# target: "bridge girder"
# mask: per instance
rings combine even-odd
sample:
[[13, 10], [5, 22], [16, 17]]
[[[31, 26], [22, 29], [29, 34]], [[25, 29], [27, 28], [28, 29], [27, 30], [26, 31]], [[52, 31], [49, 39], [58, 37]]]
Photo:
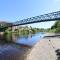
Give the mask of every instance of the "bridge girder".
[[54, 12], [46, 14], [33, 17], [21, 20], [13, 23], [14, 26], [18, 25], [22, 25], [27, 24], [40, 22], [49, 21], [60, 20], [60, 11], [56, 11], [58, 12]]

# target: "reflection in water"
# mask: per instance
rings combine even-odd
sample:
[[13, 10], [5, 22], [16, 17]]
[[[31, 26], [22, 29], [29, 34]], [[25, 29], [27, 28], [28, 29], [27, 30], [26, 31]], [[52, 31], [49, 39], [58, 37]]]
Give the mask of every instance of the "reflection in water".
[[0, 34], [0, 41], [4, 41], [5, 37], [5, 36]]
[[13, 34], [5, 34], [1, 35], [0, 33], [0, 42], [2, 42], [9, 43], [14, 42], [18, 39], [19, 35]]
[[22, 36], [18, 34], [18, 35], [14, 33], [12, 34], [6, 34], [0, 35], [0, 41], [2, 41], [6, 43], [6, 42], [10, 43], [8, 42], [13, 42], [17, 44], [21, 44], [25, 45], [32, 46], [39, 40], [41, 40], [39, 39], [43, 37], [43, 35], [40, 31], [40, 33], [32, 34], [23, 36], [22, 34]]
[[21, 38], [23, 37], [18, 38], [15, 42], [19, 44], [22, 44], [30, 46], [36, 45], [34, 44], [39, 41], [42, 37], [45, 37], [43, 36], [44, 34], [40, 32], [41, 33], [32, 34], [34, 35], [30, 35], [27, 37], [25, 37]]
[[[5, 40], [5, 43], [8, 42], [12, 42], [12, 41], [16, 43], [18, 43], [16, 44], [6, 44], [0, 45], [0, 60], [25, 60], [26, 56], [27, 56], [27, 52], [30, 51], [30, 50], [33, 44], [34, 45], [37, 41], [41, 40], [39, 39], [43, 37], [43, 34], [41, 33], [37, 33], [35, 34], [26, 36], [22, 36], [14, 34], [6, 34], [0, 35], [0, 42], [3, 41], [4, 42]], [[16, 45], [18, 44], [19, 44], [20, 45]]]

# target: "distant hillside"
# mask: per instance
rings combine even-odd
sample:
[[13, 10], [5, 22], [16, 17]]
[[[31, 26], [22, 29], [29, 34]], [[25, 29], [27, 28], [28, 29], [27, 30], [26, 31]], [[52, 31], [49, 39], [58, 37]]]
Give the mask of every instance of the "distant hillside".
[[0, 26], [5, 26], [3, 25], [11, 26], [12, 24], [13, 23], [3, 22], [5, 21], [0, 21]]

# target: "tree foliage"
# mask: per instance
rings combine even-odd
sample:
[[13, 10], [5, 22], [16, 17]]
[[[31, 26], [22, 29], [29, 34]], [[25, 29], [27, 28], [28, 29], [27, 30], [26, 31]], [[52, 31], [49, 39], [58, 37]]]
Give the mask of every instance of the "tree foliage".
[[54, 32], [60, 32], [60, 21], [59, 21], [55, 22], [55, 23], [51, 28], [52, 32], [54, 29]]
[[1, 22], [0, 23], [0, 32], [2, 32], [6, 30], [7, 28], [8, 30], [8, 26], [11, 26], [11, 23]]

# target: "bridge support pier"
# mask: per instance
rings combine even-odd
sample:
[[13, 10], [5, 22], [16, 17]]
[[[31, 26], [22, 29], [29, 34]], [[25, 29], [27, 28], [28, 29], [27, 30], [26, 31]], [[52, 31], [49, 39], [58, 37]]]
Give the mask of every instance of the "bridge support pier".
[[12, 26], [11, 29], [12, 27], [12, 32], [15, 32], [18, 28], [18, 26]]

